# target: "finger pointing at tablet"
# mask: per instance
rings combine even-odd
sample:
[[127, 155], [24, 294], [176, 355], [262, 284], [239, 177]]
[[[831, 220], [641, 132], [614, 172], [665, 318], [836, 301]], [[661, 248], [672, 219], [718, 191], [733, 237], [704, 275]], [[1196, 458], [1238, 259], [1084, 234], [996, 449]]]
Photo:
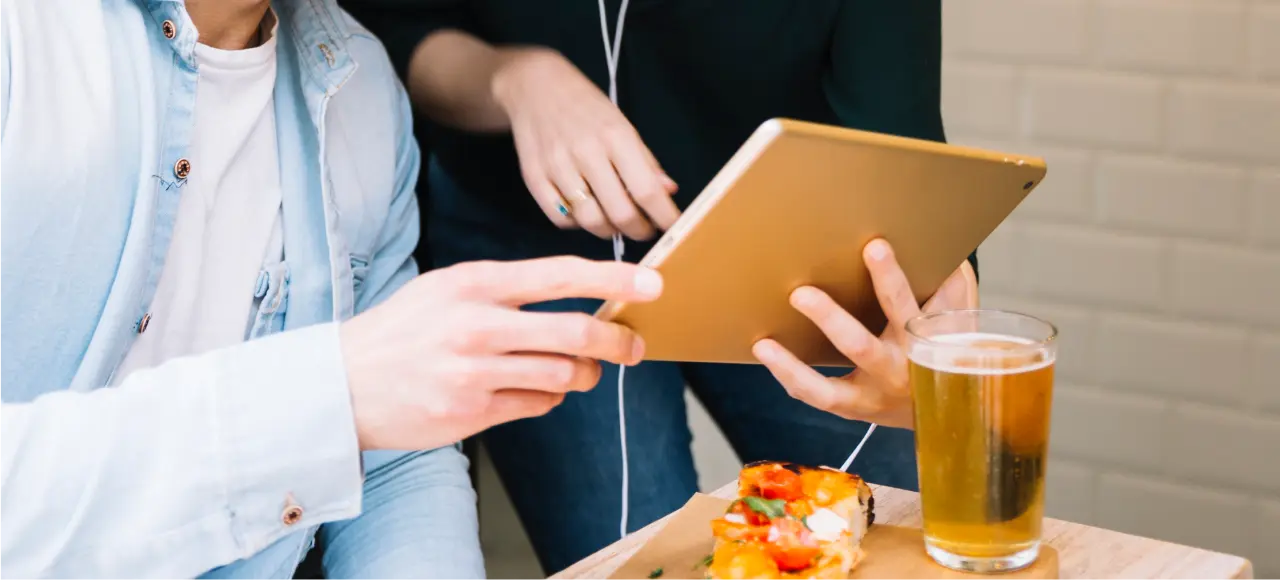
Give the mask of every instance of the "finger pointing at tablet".
[[547, 413], [570, 392], [592, 389], [600, 377], [599, 360], [634, 366], [644, 355], [644, 342], [629, 328], [580, 313], [533, 313], [519, 309], [526, 304], [566, 298], [588, 298], [648, 303], [662, 292], [662, 279], [656, 272], [633, 264], [558, 257], [514, 262], [471, 262], [429, 272], [410, 281], [384, 302], [340, 325], [339, 337], [359, 442], [364, 449], [431, 449], [457, 441], [499, 423]]
[[513, 306], [572, 297], [610, 300], [647, 302], [657, 298], [662, 293], [662, 278], [656, 271], [624, 262], [612, 261], [594, 261], [572, 256], [553, 257], [509, 262], [473, 262], [456, 266], [450, 270], [459, 283], [455, 288], [471, 299], [491, 299]]
[[[841, 352], [856, 364], [856, 370], [842, 377], [830, 378], [821, 375], [773, 340], [762, 340], [755, 345], [752, 352], [774, 375], [792, 396], [815, 407], [846, 418], [868, 421], [896, 427], [912, 427], [912, 409], [908, 384], [905, 323], [921, 313], [905, 275], [896, 260], [890, 245], [883, 240], [873, 240], [864, 248], [863, 257], [872, 278], [877, 298], [889, 322], [880, 336], [876, 336], [825, 293], [814, 287], [800, 287], [791, 296], [791, 305], [812, 320]], [[973, 307], [977, 304], [976, 278], [970, 265], [965, 260], [925, 305], [924, 312]]]

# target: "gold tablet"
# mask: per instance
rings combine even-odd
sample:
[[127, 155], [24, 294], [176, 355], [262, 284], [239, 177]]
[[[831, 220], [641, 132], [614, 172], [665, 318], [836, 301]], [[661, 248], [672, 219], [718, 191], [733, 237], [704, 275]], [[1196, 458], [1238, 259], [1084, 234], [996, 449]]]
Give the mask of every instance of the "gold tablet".
[[640, 263], [664, 275], [664, 294], [654, 303], [605, 303], [595, 315], [631, 327], [646, 340], [646, 360], [758, 364], [751, 352], [753, 343], [770, 336], [812, 366], [853, 366], [810, 321], [789, 305], [789, 293], [805, 284], [822, 289], [877, 334], [887, 324], [861, 256], [864, 245], [878, 236], [889, 241], [921, 305], [1042, 180], [1047, 170], [1042, 159], [783, 119], [771, 119], [758, 128]]

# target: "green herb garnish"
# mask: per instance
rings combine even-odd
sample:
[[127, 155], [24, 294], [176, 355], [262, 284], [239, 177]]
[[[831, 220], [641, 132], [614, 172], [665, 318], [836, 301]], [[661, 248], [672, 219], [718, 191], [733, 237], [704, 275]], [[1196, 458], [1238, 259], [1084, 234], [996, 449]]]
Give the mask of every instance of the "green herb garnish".
[[742, 499], [751, 510], [764, 515], [770, 519], [784, 517], [786, 514], [785, 508], [786, 502], [781, 499], [768, 500], [755, 496], [749, 496]]
[[704, 567], [708, 567], [713, 564], [714, 558], [714, 554], [709, 554], [700, 562], [700, 566]]
[[664, 571], [663, 567], [659, 567], [650, 572], [648, 576], [650, 580], [658, 578], [662, 576]]

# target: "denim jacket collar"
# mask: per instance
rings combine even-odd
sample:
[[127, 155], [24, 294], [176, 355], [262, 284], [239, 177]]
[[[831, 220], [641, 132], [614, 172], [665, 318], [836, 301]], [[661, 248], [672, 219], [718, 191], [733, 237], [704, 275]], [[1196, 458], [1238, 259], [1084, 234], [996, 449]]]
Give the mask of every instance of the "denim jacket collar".
[[[281, 43], [296, 53], [297, 59], [307, 74], [307, 80], [316, 84], [327, 96], [335, 93], [353, 74], [356, 65], [345, 46], [352, 33], [334, 0], [273, 0], [272, 5], [280, 19], [281, 28], [286, 30], [287, 43]], [[198, 32], [191, 20], [182, 0], [146, 0], [146, 6], [158, 23], [169, 20], [175, 23], [176, 33], [172, 46], [179, 61], [192, 70], [196, 67], [194, 53]]]

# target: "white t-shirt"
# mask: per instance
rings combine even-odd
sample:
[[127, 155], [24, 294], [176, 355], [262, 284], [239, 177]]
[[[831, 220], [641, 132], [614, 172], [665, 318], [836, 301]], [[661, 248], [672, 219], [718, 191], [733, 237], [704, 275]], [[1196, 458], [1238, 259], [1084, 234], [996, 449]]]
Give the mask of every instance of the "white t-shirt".
[[281, 194], [273, 100], [277, 66], [274, 14], [264, 19], [263, 42], [254, 48], [230, 51], [197, 44], [195, 53], [198, 70], [194, 134], [187, 158], [191, 169], [182, 187], [173, 236], [146, 325], [112, 378], [116, 384], [135, 370], [152, 367], [175, 357], [197, 354], [243, 342], [254, 318], [255, 285], [265, 264], [282, 260]]

